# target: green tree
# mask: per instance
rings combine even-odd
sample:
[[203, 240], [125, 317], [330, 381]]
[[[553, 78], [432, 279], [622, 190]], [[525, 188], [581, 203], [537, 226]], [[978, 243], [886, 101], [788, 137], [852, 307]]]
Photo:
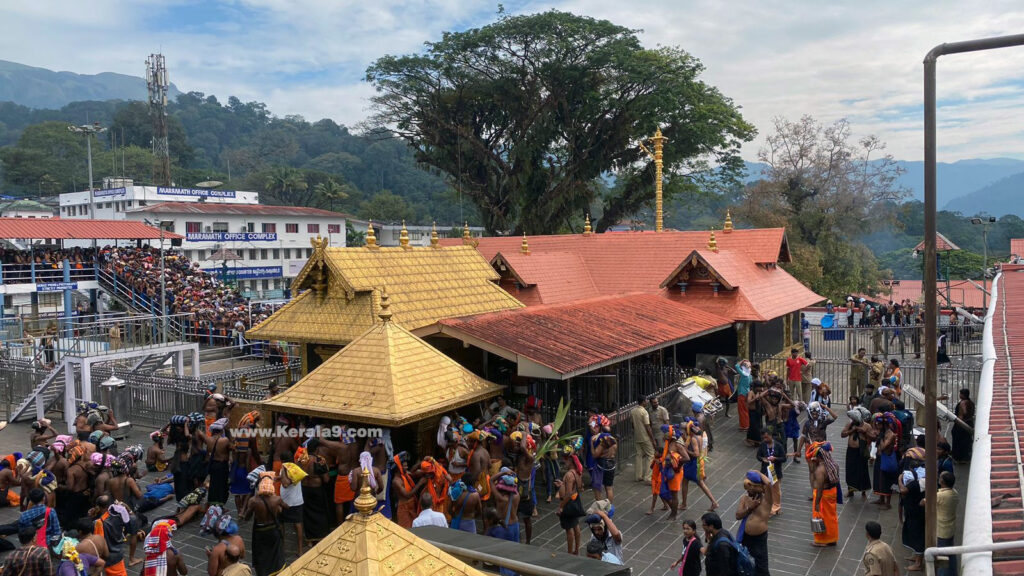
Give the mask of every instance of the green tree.
[[366, 231], [359, 231], [354, 228], [351, 222], [346, 221], [346, 246], [352, 247], [356, 247], [365, 245]]
[[305, 206], [305, 192], [310, 188], [303, 174], [300, 170], [284, 166], [276, 166], [261, 175], [262, 183], [262, 189], [268, 194], [275, 203], [289, 205]]
[[415, 221], [415, 212], [403, 198], [387, 190], [382, 190], [360, 205], [359, 213], [362, 218], [371, 219], [378, 222], [384, 222]]
[[825, 127], [809, 115], [796, 122], [776, 118], [773, 133], [766, 138], [766, 145], [759, 153], [759, 159], [767, 165], [764, 179], [746, 189], [737, 212], [738, 218], [758, 226], [785, 226], [794, 255], [804, 259], [787, 266], [794, 275], [822, 295], [836, 299], [851, 293], [875, 291], [885, 275], [879, 268], [874, 254], [858, 239], [870, 231], [895, 224], [894, 211], [885, 209], [904, 197], [905, 192], [895, 184], [900, 169], [892, 157], [884, 153], [885, 145], [872, 135], [852, 143], [849, 124], [843, 119]]
[[339, 202], [349, 197], [348, 191], [348, 187], [339, 183], [334, 178], [330, 178], [325, 181], [319, 183], [314, 186], [314, 190], [319, 197], [328, 201], [330, 206], [332, 210], [335, 202]]
[[488, 231], [553, 233], [584, 213], [597, 198], [593, 181], [613, 171], [622, 185], [602, 201], [598, 231], [637, 211], [653, 199], [653, 165], [636, 142], [651, 135], [659, 125], [670, 140], [664, 159], [672, 194], [684, 191], [715, 162], [726, 176], [736, 175], [739, 147], [756, 133], [730, 100], [698, 78], [704, 68], [698, 60], [679, 48], [643, 49], [634, 31], [606, 21], [552, 11], [528, 16], [500, 16], [498, 21], [482, 28], [446, 33], [440, 41], [427, 44], [426, 54], [382, 57], [367, 69], [367, 80], [377, 88], [371, 127], [392, 131], [413, 146], [418, 161], [447, 175], [454, 186], [458, 182], [467, 199], [474, 204]]

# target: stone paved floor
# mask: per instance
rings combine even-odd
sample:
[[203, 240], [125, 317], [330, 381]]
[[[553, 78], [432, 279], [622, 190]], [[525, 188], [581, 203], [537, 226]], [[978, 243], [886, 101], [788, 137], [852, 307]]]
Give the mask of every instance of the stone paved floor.
[[[883, 539], [893, 545], [899, 559], [910, 559], [905, 549], [899, 545], [899, 528], [897, 510], [881, 511], [858, 496], [840, 507], [840, 541], [838, 547], [821, 549], [811, 547], [809, 490], [805, 463], [786, 463], [783, 484], [783, 514], [771, 521], [769, 532], [770, 569], [774, 575], [841, 576], [858, 574], [859, 560], [865, 544], [862, 525], [871, 519], [880, 522], [883, 528]], [[681, 551], [681, 530], [679, 524], [667, 522], [659, 510], [652, 516], [645, 515], [650, 503], [650, 487], [634, 482], [632, 463], [624, 463], [616, 479], [616, 511], [614, 519], [624, 536], [625, 561], [637, 576], [660, 576], [672, 573], [668, 568]], [[728, 528], [734, 532], [738, 523], [734, 519], [737, 502], [742, 493], [742, 479], [747, 469], [756, 468], [755, 449], [744, 446], [734, 415], [731, 419], [719, 418], [715, 426], [717, 444], [709, 465], [709, 486], [721, 505], [719, 512]], [[540, 515], [535, 521], [533, 544], [562, 552], [566, 540], [554, 514], [555, 504], [545, 504], [541, 495]], [[193, 523], [176, 532], [175, 542], [185, 557], [190, 570], [204, 570], [206, 565], [204, 547], [213, 545], [214, 539], [198, 536], [198, 523]], [[0, 453], [25, 450], [29, 438], [26, 424], [15, 424], [0, 432]], [[710, 503], [695, 486], [690, 493], [689, 510], [680, 513], [680, 518], [693, 518], [696, 522]], [[835, 455], [842, 471], [846, 444], [838, 437], [842, 426], [838, 423], [830, 427], [830, 437], [836, 446]], [[294, 533], [289, 530], [286, 534], [286, 550], [290, 561], [296, 557]], [[0, 508], [0, 523], [13, 522], [17, 517], [17, 511]], [[958, 467], [959, 491], [965, 494], [967, 467]], [[146, 445], [148, 430], [136, 429], [131, 440]], [[150, 518], [172, 512], [170, 504], [150, 513]], [[251, 527], [243, 524], [240, 530], [248, 543]]]

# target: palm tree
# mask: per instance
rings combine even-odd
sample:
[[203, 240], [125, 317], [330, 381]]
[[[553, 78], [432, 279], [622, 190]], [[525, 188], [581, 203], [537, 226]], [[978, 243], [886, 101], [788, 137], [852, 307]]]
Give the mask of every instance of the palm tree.
[[345, 184], [340, 184], [331, 177], [325, 181], [317, 184], [314, 188], [314, 192], [319, 196], [318, 200], [325, 199], [329, 201], [330, 208], [333, 212], [333, 204], [335, 200], [342, 200], [348, 198], [347, 190], [350, 188]]
[[301, 199], [293, 197], [294, 192], [300, 192], [308, 190], [308, 184], [303, 173], [299, 170], [291, 167], [278, 166], [271, 169], [264, 178], [264, 190], [282, 202], [291, 205], [305, 205], [307, 198]]

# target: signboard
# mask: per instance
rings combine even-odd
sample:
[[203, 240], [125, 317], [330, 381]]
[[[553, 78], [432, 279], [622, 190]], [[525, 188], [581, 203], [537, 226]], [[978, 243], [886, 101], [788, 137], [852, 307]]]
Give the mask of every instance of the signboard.
[[51, 292], [67, 290], [74, 290], [78, 288], [77, 282], [53, 282], [49, 283], [36, 283], [36, 292]]
[[192, 242], [202, 242], [206, 241], [219, 242], [229, 242], [233, 241], [244, 242], [267, 241], [277, 241], [277, 233], [263, 233], [247, 232], [241, 233], [219, 232], [204, 232], [202, 233], [186, 233], [186, 240]]
[[279, 278], [283, 276], [281, 266], [264, 266], [262, 267], [246, 267], [228, 268], [225, 270], [221, 267], [203, 269], [208, 273], [219, 277], [226, 272], [227, 278], [233, 278], [237, 280], [246, 280], [272, 278]]
[[288, 263], [288, 275], [292, 277], [297, 276], [306, 264], [308, 262], [305, 260], [289, 260]]
[[223, 190], [203, 189], [181, 188], [157, 187], [157, 194], [162, 195], [170, 195], [195, 197], [216, 198], [235, 198], [237, 193], [233, 190]]
[[122, 187], [118, 188], [99, 190], [93, 191], [93, 196], [94, 198], [110, 196], [123, 195], [127, 192], [126, 188]]

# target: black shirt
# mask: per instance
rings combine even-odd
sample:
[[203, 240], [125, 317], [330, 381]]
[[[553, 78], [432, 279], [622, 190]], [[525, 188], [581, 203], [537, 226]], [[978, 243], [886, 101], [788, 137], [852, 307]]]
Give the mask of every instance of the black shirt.
[[707, 576], [737, 576], [737, 553], [732, 544], [728, 541], [729, 537], [724, 529], [719, 531], [708, 545], [708, 552], [705, 558], [705, 571]]

